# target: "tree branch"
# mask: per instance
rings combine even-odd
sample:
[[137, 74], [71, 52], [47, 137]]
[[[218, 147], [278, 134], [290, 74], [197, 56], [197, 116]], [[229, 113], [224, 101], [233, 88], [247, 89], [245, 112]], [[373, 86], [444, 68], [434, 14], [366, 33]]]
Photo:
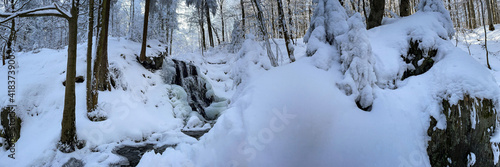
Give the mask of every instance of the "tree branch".
[[29, 17], [48, 16], [52, 16], [61, 17], [67, 19], [68, 19], [72, 16], [65, 11], [61, 9], [58, 5], [54, 4], [54, 6], [50, 6], [33, 9], [20, 12], [12, 13], [0, 13], [0, 17], [6, 18], [4, 20], [0, 21], [0, 24], [2, 24], [13, 19], [17, 17]]
[[[21, 8], [20, 6], [18, 10], [22, 10], [27, 4], [31, 2], [31, 0], [27, 0], [24, 4], [21, 5]], [[16, 1], [16, 3], [17, 3], [17, 2]], [[16, 12], [17, 12], [17, 11], [16, 10]]]

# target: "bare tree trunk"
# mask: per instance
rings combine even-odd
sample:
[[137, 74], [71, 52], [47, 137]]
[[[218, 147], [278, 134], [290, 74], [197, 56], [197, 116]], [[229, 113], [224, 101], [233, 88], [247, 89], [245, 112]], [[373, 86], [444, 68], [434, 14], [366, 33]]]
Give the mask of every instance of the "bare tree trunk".
[[203, 15], [202, 9], [198, 9], [198, 13], [200, 18], [199, 17], [199, 21], [201, 36], [201, 45], [202, 45], [201, 47], [202, 51], [206, 49], [206, 45], [205, 32], [204, 26]]
[[169, 51], [169, 55], [172, 55], [172, 48], [173, 34], [174, 29], [172, 28], [169, 30], [171, 31], [170, 34], [170, 44]]
[[[9, 56], [5, 57], [3, 54], [3, 65], [5, 65], [5, 59], [10, 57], [10, 56], [14, 55], [14, 51], [12, 46], [16, 36], [16, 32], [15, 28], [16, 22], [15, 24], [15, 19], [12, 19], [11, 24], [9, 36], [7, 40], [6, 47], [6, 54]], [[10, 12], [14, 12], [15, 10], [15, 4], [14, 0], [11, 0], [10, 3], [11, 9], [12, 11]]]
[[245, 38], [245, 12], [244, 7], [245, 9], [244, 4], [244, 0], [240, 0], [241, 9], [242, 21], [242, 28], [241, 26], [243, 33], [243, 38]]
[[260, 26], [260, 29], [264, 37], [264, 41], [266, 46], [267, 52], [267, 54], [270, 60], [272, 66], [274, 67], [278, 66], [278, 65], [277, 61], [272, 52], [270, 44], [269, 39], [268, 33], [266, 25], [264, 21], [264, 18], [261, 7], [260, 0], [253, 0], [253, 2], [255, 6], [257, 9], [257, 18], [259, 22]]
[[[367, 19], [368, 21], [368, 16], [366, 15], [368, 15], [366, 11], [366, 7], [365, 0], [362, 0], [363, 5], [362, 3], [363, 13], [366, 21]], [[310, 21], [310, 18], [309, 19]]]
[[[495, 29], [494, 25], [493, 24], [493, 19], [492, 8], [490, 2], [490, 0], [485, 0], [486, 2], [487, 9], [488, 15], [489, 30], [492, 31], [496, 30]], [[483, 22], [484, 25], [484, 20]], [[484, 19], [484, 15], [483, 18]], [[482, 2], [481, 3], [482, 5]]]
[[295, 61], [293, 44], [290, 41], [290, 37], [288, 32], [287, 25], [285, 20], [284, 13], [282, 5], [282, 0], [277, 0], [277, 4], [278, 8], [279, 18], [278, 20], [282, 29], [284, 35], [285, 41], [286, 46], [289, 59], [293, 62]]
[[220, 9], [218, 10], [220, 10], [221, 24], [222, 41], [225, 42], [225, 25], [224, 21], [223, 6], [224, 0], [220, 0], [219, 5]]
[[411, 15], [410, 14], [410, 1], [408, 0], [400, 0], [400, 16], [402, 17]]
[[[109, 33], [111, 36], [115, 35], [116, 29], [114, 23], [114, 16], [113, 12], [109, 12], [111, 20], [110, 22], [111, 24], [111, 32]], [[114, 11], [112, 10], [113, 8], [113, 4], [114, 3], [110, 2], [110, 11]]]
[[469, 18], [471, 22], [471, 27], [469, 28], [473, 29], [477, 28], [476, 17], [475, 12], [474, 1], [472, 0], [468, 0], [468, 4], [469, 6], [468, 11], [470, 16], [469, 17]]
[[92, 54], [93, 42], [93, 38], [94, 8], [94, 0], [89, 0], [88, 9], [89, 7], [89, 22], [88, 29], [87, 58], [86, 80], [86, 94], [87, 108], [87, 112], [92, 112], [94, 108], [92, 98]]
[[110, 0], [103, 0], [102, 20], [101, 25], [102, 25], [97, 50], [96, 59], [98, 58], [99, 59], [99, 63], [94, 63], [94, 66], [97, 66], [97, 74], [95, 79], [97, 79], [97, 90], [101, 91], [105, 91], [106, 90], [110, 91], [111, 89], [109, 81], [108, 58], [108, 50], [107, 52], [108, 46], [109, 27], [110, 9]]
[[146, 48], [147, 38], [148, 22], [149, 16], [150, 0], [146, 0], [145, 7], [145, 13], [144, 17], [143, 32], [142, 43], [141, 48], [140, 55], [139, 59], [141, 63], [145, 61], [146, 59]]
[[385, 0], [371, 0], [370, 5], [370, 10], [371, 8], [370, 14], [367, 21], [367, 29], [370, 29], [375, 27], [380, 26], [383, 18], [384, 9], [385, 5]]
[[492, 7], [493, 11], [494, 17], [494, 23], [496, 24], [500, 23], [500, 13], [499, 13], [500, 11], [498, 9], [498, 4], [496, 0], [492, 0], [493, 4], [492, 2], [493, 9]]
[[69, 24], [68, 39], [69, 40], [68, 47], [68, 57], [66, 77], [65, 94], [65, 98], [63, 114], [63, 118], [61, 124], [62, 128], [61, 133], [59, 149], [63, 152], [72, 152], [76, 149], [77, 141], [75, 122], [76, 117], [75, 116], [75, 84], [76, 68], [77, 46], [78, 17], [79, 9], [78, 10], [79, 0], [72, 0], [72, 6], [70, 10], [72, 17], [68, 19]]
[[99, 37], [100, 36], [99, 32], [100, 33], [101, 26], [102, 26], [101, 24], [102, 20], [101, 22], [102, 18], [101, 19], [102, 8], [102, 0], [98, 0], [97, 20], [96, 35], [96, 37]]
[[458, 3], [455, 1], [457, 0], [455, 0], [454, 7], [455, 5], [455, 11], [454, 9], [455, 13], [456, 18], [455, 16], [456, 24], [455, 24], [460, 30], [461, 24], [461, 23], [458, 16]]
[[[107, 52], [108, 40], [109, 16], [110, 0], [103, 0], [101, 14], [101, 19], [100, 23], [101, 27], [98, 36], [98, 40], [96, 56], [94, 63], [92, 85], [92, 105], [91, 110], [94, 111], [98, 102], [98, 91], [112, 90], [109, 81], [108, 58]], [[89, 119], [94, 120], [94, 117]]]
[[[312, 4], [309, 4], [308, 7], [308, 14], [307, 17], [308, 15], [308, 20], [311, 20], [312, 12]], [[305, 28], [304, 30], [306, 31]], [[364, 0], [363, 1], [364, 3]]]
[[449, 12], [450, 14], [450, 16], [453, 24], [454, 21], [454, 17], [455, 19], [456, 17], [452, 11], [451, 13], [452, 9], [451, 4], [451, 0], [447, 0], [447, 10], [451, 12]]
[[484, 31], [485, 39], [485, 43], [486, 57], [488, 70], [489, 68], [491, 71], [491, 67], [489, 63], [489, 57], [488, 53], [489, 55], [487, 44], [487, 33], [485, 21], [484, 11], [483, 4], [482, 0], [480, 0], [481, 8], [482, 20], [484, 27], [483, 25]]
[[470, 17], [469, 10], [468, 11], [469, 6], [467, 2], [467, 5], [466, 3], [462, 3], [465, 15], [465, 19], [466, 23], [465, 23], [467, 28], [471, 29], [472, 26]]
[[270, 21], [271, 23], [271, 28], [272, 32], [271, 30], [272, 34], [271, 37], [273, 38], [277, 38], [276, 35], [278, 35], [279, 38], [282, 35], [278, 32], [277, 34], [277, 31], [275, 28], [276, 27], [275, 25], [274, 10], [274, 4], [271, 2], [270, 1], [271, 5], [271, 17], [270, 15], [271, 19]]
[[207, 2], [205, 0], [205, 13], [207, 22], [207, 26], [209, 38], [210, 46], [213, 47], [214, 47], [214, 41], [212, 29], [212, 25], [210, 15], [210, 10]]
[[[290, 34], [290, 38], [293, 44], [295, 44], [294, 38], [294, 34], [292, 33], [294, 28], [292, 28], [293, 26], [293, 14], [291, 9], [291, 5], [289, 4], [291, 4], [290, 0], [287, 0], [288, 16], [289, 14], [288, 21], [288, 25], [289, 25], [287, 33]], [[295, 29], [297, 29], [296, 26]], [[296, 33], [295, 36], [297, 35]]]
[[214, 32], [217, 39], [218, 45], [220, 45], [220, 41], [221, 42], [217, 31], [213, 26], [212, 28], [213, 32]]
[[[293, 39], [294, 37], [293, 35], [296, 35], [295, 36], [296, 39], [297, 38], [301, 36], [303, 35], [298, 33], [300, 33], [299, 31], [301, 28], [298, 22], [299, 18], [299, 16], [296, 16], [295, 23], [294, 29], [292, 29], [291, 28], [290, 32], [294, 32], [292, 31], [295, 30], [294, 34], [293, 34], [292, 37]], [[297, 11], [297, 1], [295, 1], [294, 4], [294, 11]], [[296, 40], [292, 40], [293, 43], [294, 41], [294, 45], [296, 44], [295, 41]], [[290, 24], [292, 24], [291, 22]]]
[[131, 0], [130, 10], [131, 14], [130, 15], [129, 30], [129, 35], [130, 39], [133, 39], [133, 33], [134, 21], [135, 17], [134, 16], [135, 12], [135, 8], [134, 5], [135, 1], [133, 0]]

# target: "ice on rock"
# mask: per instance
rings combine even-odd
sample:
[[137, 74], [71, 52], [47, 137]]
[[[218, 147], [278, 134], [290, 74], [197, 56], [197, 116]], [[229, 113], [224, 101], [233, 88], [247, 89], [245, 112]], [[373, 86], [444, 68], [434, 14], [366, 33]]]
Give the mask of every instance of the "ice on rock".
[[213, 119], [216, 117], [208, 117], [205, 111], [206, 108], [210, 106], [214, 102], [222, 101], [225, 99], [218, 98], [213, 92], [212, 87], [208, 81], [205, 78], [199, 71], [198, 67], [191, 63], [187, 63], [187, 62], [169, 58], [168, 57], [165, 61], [163, 68], [163, 72], [162, 76], [166, 84], [179, 85], [185, 92], [186, 97], [179, 100], [187, 100], [188, 103], [192, 110], [196, 111], [206, 119]]

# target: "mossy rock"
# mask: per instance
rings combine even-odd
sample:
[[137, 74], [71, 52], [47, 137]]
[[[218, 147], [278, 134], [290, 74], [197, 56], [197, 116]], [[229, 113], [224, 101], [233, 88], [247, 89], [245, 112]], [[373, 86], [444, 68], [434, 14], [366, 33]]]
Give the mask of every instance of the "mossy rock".
[[16, 143], [20, 137], [21, 124], [22, 120], [18, 117], [17, 116], [11, 107], [4, 107], [1, 109], [0, 116], [0, 121], [3, 128], [3, 135], [2, 135], [6, 142], [6, 149], [10, 149], [10, 147]]
[[428, 143], [427, 151], [431, 166], [468, 166], [468, 157], [471, 153], [475, 154], [476, 159], [475, 166], [494, 166], [493, 157], [492, 144], [490, 138], [495, 130], [496, 112], [491, 99], [472, 98], [468, 95], [464, 95], [463, 99], [458, 101], [457, 105], [451, 105], [448, 100], [442, 100], [443, 113], [446, 118], [446, 129], [440, 129], [436, 127], [437, 120], [431, 117], [430, 125], [427, 132], [431, 139]]

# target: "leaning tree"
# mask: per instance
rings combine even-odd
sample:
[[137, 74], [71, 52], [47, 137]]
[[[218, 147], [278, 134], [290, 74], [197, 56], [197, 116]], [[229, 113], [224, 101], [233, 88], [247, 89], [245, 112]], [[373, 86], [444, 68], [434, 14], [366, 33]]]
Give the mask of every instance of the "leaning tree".
[[68, 33], [68, 55], [66, 75], [65, 95], [64, 102], [61, 136], [58, 145], [58, 149], [63, 152], [73, 152], [76, 148], [78, 144], [78, 140], [76, 135], [75, 118], [75, 84], [76, 66], [77, 44], [78, 20], [79, 7], [80, 3], [79, 0], [72, 0], [70, 10], [69, 12], [61, 8], [56, 4], [44, 7], [21, 11], [0, 13], [0, 17], [5, 18], [0, 21], [0, 25], [6, 23], [16, 18], [23, 17], [34, 17], [53, 16], [63, 18], [68, 21], [69, 28]]

